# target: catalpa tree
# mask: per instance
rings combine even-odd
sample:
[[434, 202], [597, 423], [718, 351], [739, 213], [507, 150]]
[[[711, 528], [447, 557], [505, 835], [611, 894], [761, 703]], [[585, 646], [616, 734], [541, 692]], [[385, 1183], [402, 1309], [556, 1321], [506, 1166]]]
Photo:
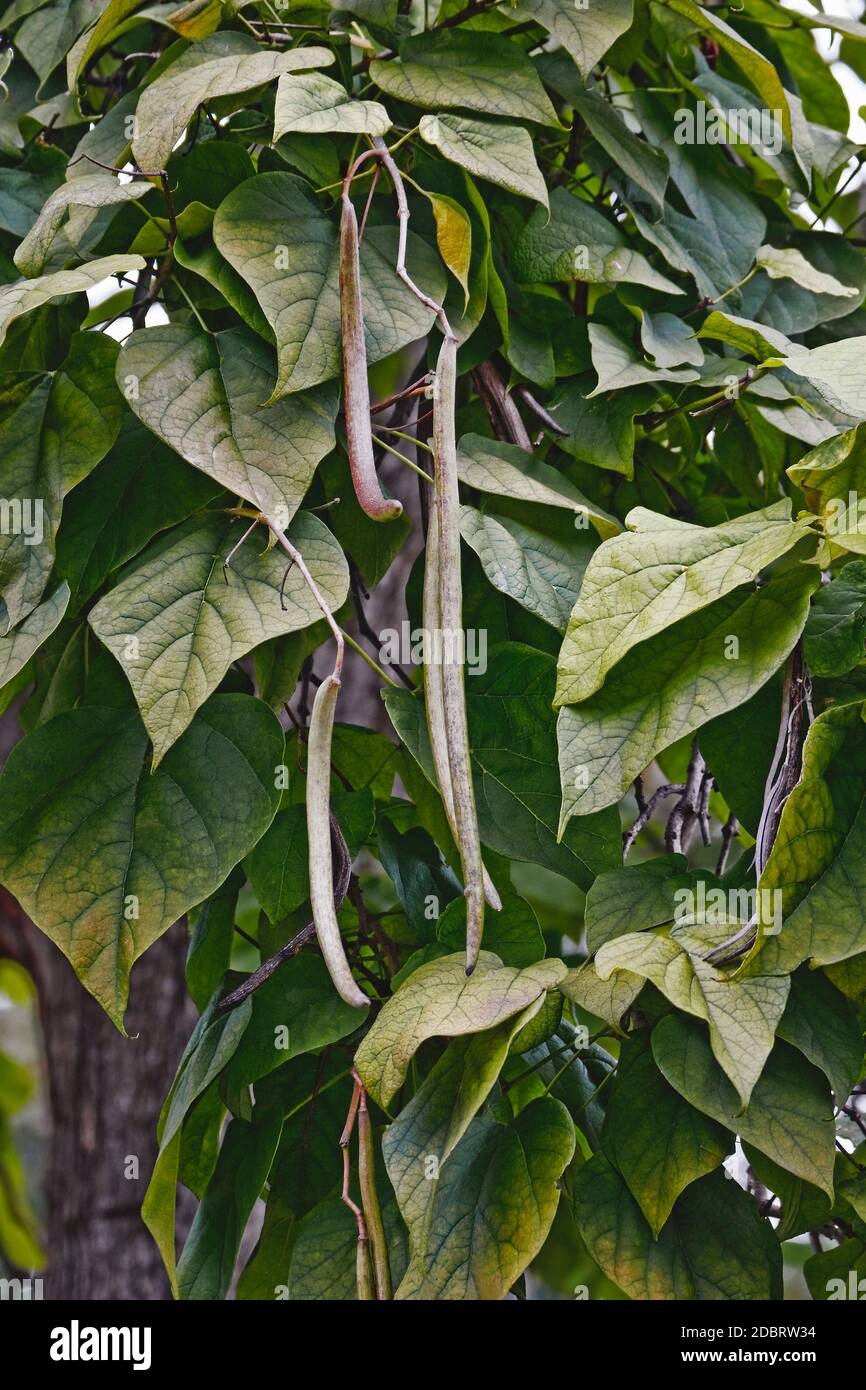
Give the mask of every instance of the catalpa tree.
[[[3, 16], [0, 140], [1, 699], [25, 728], [0, 780], [0, 878], [122, 1032], [133, 964], [180, 918], [190, 929], [186, 983], [200, 1015], [165, 1099], [143, 1213], [178, 1298], [253, 1299], [498, 1299], [542, 1290], [639, 1299], [779, 1299], [785, 1241], [812, 1237], [805, 1276], [814, 1298], [841, 1297], [866, 1269], [863, 1047], [866, 976], [866, 313], [858, 169], [839, 64], [866, 75], [866, 25], [766, 0], [704, 8], [693, 0], [288, 0], [206, 0], [144, 7], [139, 0], [11, 0]], [[4, 1245], [14, 1265], [38, 1263], [22, 1173], [6, 1143]], [[351, 647], [373, 665], [382, 713], [353, 720]], [[177, 1184], [199, 1199], [182, 1251], [174, 1239]], [[260, 1199], [265, 1216], [254, 1252], [239, 1259], [243, 1230]]]

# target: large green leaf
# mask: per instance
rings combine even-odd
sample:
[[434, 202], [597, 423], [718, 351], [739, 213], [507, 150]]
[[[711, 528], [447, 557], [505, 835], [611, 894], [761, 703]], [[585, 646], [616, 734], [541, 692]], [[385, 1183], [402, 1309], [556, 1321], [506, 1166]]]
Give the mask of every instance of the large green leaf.
[[620, 525], [616, 518], [586, 499], [565, 475], [518, 446], [468, 433], [459, 440], [458, 469], [460, 480], [479, 491], [524, 502], [538, 503], [570, 511], [585, 524], [589, 521], [603, 538], [619, 534]]
[[866, 889], [864, 885], [866, 833], [866, 734], [862, 704], [856, 703], [828, 709], [817, 717], [806, 736], [801, 777], [786, 801], [774, 844], [760, 881], [761, 894], [774, 891], [782, 895], [783, 925], [776, 935], [760, 931], [752, 967], [764, 973], [787, 973], [806, 960], [820, 966], [850, 959], [866, 949]]
[[[572, 824], [558, 843], [556, 833], [561, 792], [556, 771], [555, 728], [551, 707], [555, 678], [553, 657], [514, 643], [492, 649], [486, 671], [467, 680], [467, 705], [475, 796], [483, 844], [510, 858], [539, 864], [588, 889], [597, 873], [614, 867], [621, 859], [619, 817], [612, 811]], [[397, 731], [435, 786], [436, 782], [422, 704], [408, 692], [387, 689], [384, 701]]]
[[545, 81], [558, 91], [584, 122], [590, 134], [624, 174], [629, 183], [626, 194], [629, 202], [641, 197], [639, 189], [660, 214], [668, 178], [668, 164], [664, 153], [636, 135], [612, 100], [602, 95], [603, 89], [599, 85], [586, 86], [560, 52], [543, 56], [539, 67]]
[[499, 516], [462, 505], [460, 520], [461, 537], [476, 553], [489, 580], [494, 587], [549, 624], [563, 632], [578, 594], [581, 578], [592, 549], [588, 534], [577, 531], [567, 522], [556, 526], [557, 516], [549, 530], [545, 531], [505, 516]]
[[560, 1203], [558, 1181], [574, 1153], [574, 1126], [564, 1105], [548, 1096], [533, 1101], [508, 1125], [484, 1114], [476, 1118], [436, 1179], [423, 1256], [414, 1256], [395, 1295], [400, 1300], [501, 1300], [541, 1248]]
[[321, 74], [282, 77], [278, 84], [275, 102], [273, 138], [275, 142], [288, 132], [310, 135], [321, 134], [361, 134], [371, 136], [383, 136], [391, 127], [391, 119], [386, 109], [378, 102], [352, 99], [341, 84]]
[[608, 469], [630, 478], [634, 475], [635, 418], [648, 410], [655, 398], [655, 388], [649, 384], [619, 391], [609, 398], [588, 396], [594, 381], [592, 372], [572, 379], [559, 388], [551, 404], [556, 420], [567, 433], [559, 441], [560, 447], [578, 459], [599, 468]]
[[[340, 372], [339, 231], [334, 221], [324, 213], [306, 183], [290, 173], [261, 174], [239, 185], [219, 206], [212, 230], [217, 248], [253, 290], [274, 333], [278, 356], [278, 372], [270, 400], [329, 380]], [[396, 276], [397, 236], [395, 228], [370, 226], [366, 231], [360, 255], [364, 326], [368, 361], [377, 361], [429, 332], [435, 312], [417, 299]], [[419, 237], [408, 234], [407, 269], [426, 293], [440, 303], [447, 287], [441, 263]]]
[[858, 425], [852, 430], [836, 435], [809, 452], [788, 470], [788, 475], [803, 491], [810, 506], [821, 519], [826, 533], [834, 544], [866, 556], [866, 507], [862, 503], [866, 482], [866, 426]]
[[327, 48], [311, 46], [284, 51], [262, 50], [247, 54], [222, 56], [179, 70], [175, 64], [142, 91], [136, 109], [132, 152], [138, 167], [147, 173], [163, 170], [175, 145], [196, 111], [214, 101], [225, 105], [225, 100], [267, 83], [284, 73], [331, 65], [335, 57]]
[[584, 282], [614, 284], [635, 283], [670, 294], [681, 294], [682, 290], [671, 280], [654, 269], [644, 255], [634, 249], [623, 232], [588, 201], [575, 196], [562, 187], [556, 187], [551, 194], [549, 214], [543, 209], [535, 209], [514, 245], [512, 264], [517, 279], [524, 283]]
[[582, 966], [570, 970], [559, 986], [560, 991], [568, 998], [591, 1014], [600, 1018], [611, 1025], [615, 1030], [619, 1030], [622, 1019], [644, 988], [645, 978], [625, 970], [612, 970], [604, 981], [600, 978], [593, 962], [586, 962]]
[[679, 1199], [658, 1241], [620, 1176], [604, 1157], [597, 1153], [579, 1172], [574, 1183], [574, 1208], [580, 1231], [589, 1251], [604, 1273], [633, 1299], [641, 1301], [674, 1300], [769, 1300], [781, 1297], [782, 1255], [769, 1222], [760, 1216], [756, 1202], [733, 1181], [712, 1173], [689, 1186]]
[[430, 110], [453, 107], [476, 111], [483, 115], [508, 117], [533, 121], [546, 126], [557, 126], [559, 122], [535, 69], [521, 47], [503, 36], [452, 29], [408, 38], [400, 47], [399, 56], [386, 61], [374, 60], [370, 65], [369, 75], [373, 83], [390, 96]]
[[605, 1153], [618, 1168], [657, 1238], [681, 1192], [696, 1180], [717, 1168], [733, 1145], [733, 1136], [723, 1127], [687, 1103], [662, 1077], [655, 1062], [647, 1039], [635, 1038], [622, 1045], [615, 1082], [610, 1095], [602, 1136]]
[[[215, 513], [196, 516], [170, 532], [132, 562], [115, 585], [90, 613], [90, 626], [124, 668], [153, 744], [154, 767], [186, 729], [199, 708], [217, 687], [231, 664], [265, 640], [312, 625], [322, 613], [300, 572], [293, 565], [280, 592], [285, 563], [281, 550], [262, 548], [263, 538], [249, 538], [234, 557], [227, 575], [222, 565], [248, 523]], [[341, 607], [348, 590], [348, 568], [341, 550], [323, 523], [307, 512], [295, 517], [290, 532], [326, 602], [334, 609]]]
[[833, 1196], [835, 1132], [829, 1087], [821, 1073], [785, 1042], [777, 1042], [745, 1111], [737, 1094], [714, 1059], [703, 1024], [672, 1013], [655, 1026], [652, 1041], [654, 1058], [666, 1080], [691, 1104], [749, 1142], [783, 1168]]
[[152, 186], [144, 181], [128, 181], [122, 184], [113, 176], [103, 173], [80, 177], [59, 187], [46, 199], [36, 220], [16, 249], [14, 256], [15, 264], [22, 274], [32, 277], [40, 275], [49, 253], [50, 246], [66, 214], [71, 208], [98, 209], [123, 203], [140, 198], [150, 191]]
[[695, 24], [698, 30], [706, 34], [718, 44], [746, 76], [771, 112], [780, 114], [783, 134], [790, 141], [792, 137], [790, 112], [787, 95], [779, 75], [771, 62], [750, 44], [734, 29], [710, 10], [692, 0], [667, 0], [672, 8]]
[[593, 366], [597, 374], [598, 382], [588, 398], [593, 398], [609, 392], [659, 382], [687, 384], [699, 381], [699, 373], [690, 367], [673, 369], [645, 362], [628, 340], [604, 324], [590, 324], [588, 330]]
[[125, 417], [118, 439], [102, 463], [69, 495], [64, 505], [63, 523], [57, 538], [56, 572], [69, 583], [75, 608], [88, 599], [115, 570], [139, 552], [154, 535], [179, 522], [214, 499], [220, 492], [219, 484], [192, 468], [154, 436], [131, 412]]
[[3, 702], [3, 691], [23, 670], [32, 656], [55, 630], [61, 622], [69, 602], [69, 586], [64, 582], [23, 620], [21, 624], [0, 639], [0, 707]]
[[[805, 623], [811, 591], [817, 583], [817, 573], [806, 565], [777, 573], [762, 589], [739, 589], [633, 649], [609, 675], [603, 688], [581, 704], [561, 708], [558, 725], [559, 757], [563, 801], [560, 826], [563, 831], [573, 815], [595, 812], [617, 801], [658, 752], [700, 728], [707, 721], [748, 700], [775, 673], [793, 647]], [[581, 680], [581, 667], [570, 660], [567, 679], [569, 683]], [[598, 652], [593, 669], [606, 654]]]
[[176, 1190], [181, 1152], [182, 1128], [192, 1108], [219, 1075], [242, 1037], [250, 1018], [252, 1003], [249, 999], [232, 1011], [214, 1018], [215, 996], [197, 1024], [182, 1057], [164, 1105], [159, 1129], [160, 1147], [142, 1205], [142, 1220], [154, 1239], [160, 1252], [175, 1296], [177, 1292], [175, 1233]]
[[90, 472], [113, 444], [120, 427], [124, 404], [111, 377], [117, 345], [102, 334], [80, 333], [73, 337], [69, 353], [59, 370], [30, 379], [24, 389], [11, 392], [11, 409], [0, 413], [0, 453], [3, 457], [3, 521], [0, 533], [0, 594], [6, 606], [5, 623], [13, 626], [31, 611], [41, 599], [53, 565], [55, 540], [66, 494]]
[[562, 978], [566, 969], [560, 960], [541, 961], [521, 969], [503, 966], [497, 956], [483, 950], [474, 973], [467, 978], [465, 954], [445, 956], [415, 970], [382, 1010], [356, 1053], [355, 1065], [369, 1092], [378, 1103], [387, 1107], [403, 1083], [410, 1060], [423, 1041], [434, 1036], [456, 1037], [485, 1031], [525, 1009]]
[[562, 45], [570, 55], [584, 78], [588, 78], [593, 69], [616, 40], [631, 27], [633, 16], [633, 0], [593, 0], [585, 6], [578, 7], [572, 0], [533, 0], [532, 4], [521, 5], [521, 13], [524, 17], [541, 23]]
[[684, 856], [677, 854], [663, 856], [613, 870], [599, 875], [587, 894], [584, 917], [588, 949], [594, 953], [605, 943], [618, 937], [656, 927], [673, 920], [675, 912], [674, 894], [677, 888], [688, 883], [687, 862]]
[[[394, 1122], [386, 1130], [381, 1144], [387, 1172], [409, 1232], [412, 1255], [414, 1261], [424, 1263], [430, 1221], [436, 1201], [438, 1174], [452, 1154], [489, 1095], [503, 1067], [513, 1039], [530, 1017], [537, 1013], [542, 1001], [542, 996], [510, 1018], [482, 1032], [453, 1040]], [[432, 1178], [428, 1159], [435, 1155], [437, 1176]]]
[[790, 994], [786, 1008], [777, 1030], [778, 1036], [796, 1047], [827, 1076], [839, 1105], [844, 1104], [861, 1074], [864, 1052], [863, 1030], [853, 1009], [822, 971], [801, 969], [792, 976]]
[[147, 735], [136, 711], [88, 705], [61, 715], [36, 730], [12, 751], [0, 782], [0, 875], [31, 917], [69, 958], [81, 980], [121, 1030], [131, 966], [180, 915], [213, 892], [266, 829], [279, 805], [273, 770], [282, 760], [283, 734], [273, 714], [258, 702], [241, 695], [215, 695], [153, 777], [149, 775], [150, 750]]
[[844, 676], [864, 659], [864, 638], [866, 634], [866, 560], [857, 559], [847, 564], [824, 586], [816, 593], [804, 634], [803, 644], [804, 660], [814, 676]]
[[111, 276], [143, 268], [145, 262], [141, 256], [124, 254], [104, 257], [72, 270], [62, 270], [33, 279], [24, 279], [0, 286], [0, 346], [4, 342], [8, 329], [15, 319], [56, 298], [88, 290]]
[[268, 1177], [282, 1129], [282, 1112], [278, 1109], [257, 1107], [251, 1124], [237, 1118], [231, 1121], [223, 1139], [216, 1167], [194, 1218], [177, 1270], [179, 1297], [192, 1300], [220, 1300], [226, 1297], [246, 1224]]
[[807, 533], [804, 523], [791, 520], [791, 502], [785, 499], [737, 520], [704, 528], [637, 507], [626, 516], [627, 531], [610, 539], [594, 553], [585, 573], [579, 599], [571, 616], [558, 663], [559, 678], [556, 703], [574, 704], [600, 689], [607, 673], [635, 646], [756, 578], [759, 572], [794, 546]]
[[842, 284], [834, 277], [816, 269], [799, 250], [793, 247], [781, 248], [762, 246], [756, 256], [756, 263], [772, 279], [785, 278], [793, 280], [804, 289], [820, 294], [849, 298], [858, 296], [857, 287]]
[[781, 976], [729, 977], [696, 954], [687, 953], [677, 941], [653, 931], [622, 935], [600, 947], [595, 959], [596, 971], [603, 981], [615, 970], [625, 970], [649, 979], [678, 1008], [708, 1022], [712, 1052], [737, 1091], [743, 1106], [747, 1104], [774, 1044], [776, 1028], [784, 1010], [789, 992], [789, 980]]
[[503, 187], [514, 193], [533, 200], [548, 208], [548, 195], [545, 182], [536, 162], [531, 138], [523, 127], [489, 123], [454, 115], [423, 115], [419, 128], [422, 139], [440, 151], [445, 158], [465, 169], [472, 175]]
[[267, 345], [247, 329], [237, 327], [212, 336], [188, 325], [170, 324], [131, 334], [118, 358], [118, 379], [131, 406], [145, 424], [188, 462], [286, 524], [301, 503], [319, 461], [333, 448], [337, 393], [333, 385], [261, 408], [274, 389], [273, 357]]
[[856, 336], [808, 348], [798, 344], [790, 344], [783, 365], [804, 380], [820, 401], [835, 411], [858, 420], [866, 418], [863, 390], [866, 373], [864, 366], [864, 350], [866, 346], [866, 336]]

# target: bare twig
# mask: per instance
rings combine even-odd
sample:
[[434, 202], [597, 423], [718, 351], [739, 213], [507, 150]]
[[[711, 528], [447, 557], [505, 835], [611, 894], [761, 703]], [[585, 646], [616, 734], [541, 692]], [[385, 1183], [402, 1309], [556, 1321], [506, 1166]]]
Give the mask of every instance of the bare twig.
[[665, 846], [669, 853], [686, 853], [695, 827], [700, 822], [701, 810], [701, 795], [705, 771], [705, 764], [699, 748], [697, 737], [692, 742], [692, 750], [687, 772], [685, 787], [679, 800], [671, 812], [665, 834]]
[[519, 384], [514, 390], [548, 430], [556, 435], [563, 436], [569, 433], [568, 429], [561, 425], [550, 412], [538, 401], [525, 384]]
[[661, 801], [672, 795], [682, 795], [686, 790], [686, 784], [673, 784], [665, 783], [654, 792], [648, 800], [643, 798], [642, 790], [638, 801], [639, 809], [639, 814], [632, 826], [623, 836], [623, 857], [624, 861], [633, 846], [639, 834], [644, 828], [652, 816], [656, 808]]
[[722, 828], [722, 843], [716, 869], [717, 876], [721, 877], [725, 871], [732, 843], [738, 834], [740, 828], [738, 820], [732, 813]]

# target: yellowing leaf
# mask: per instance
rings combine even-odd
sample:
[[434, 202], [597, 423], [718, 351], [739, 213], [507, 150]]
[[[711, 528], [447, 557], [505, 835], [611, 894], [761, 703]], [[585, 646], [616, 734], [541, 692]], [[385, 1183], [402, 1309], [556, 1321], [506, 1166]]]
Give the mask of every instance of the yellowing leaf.
[[470, 217], [456, 201], [443, 194], [424, 191], [430, 202], [436, 223], [437, 245], [443, 260], [464, 290], [464, 307], [469, 304], [469, 285], [468, 280], [472, 248], [472, 231]]
[[369, 1091], [380, 1105], [387, 1107], [404, 1080], [409, 1061], [425, 1039], [435, 1036], [455, 1037], [486, 1031], [531, 1005], [545, 990], [553, 988], [567, 971], [560, 960], [544, 960], [521, 969], [503, 966], [496, 955], [482, 950], [474, 973], [467, 978], [465, 953], [442, 957], [414, 971], [383, 1009], [355, 1054], [355, 1065]]

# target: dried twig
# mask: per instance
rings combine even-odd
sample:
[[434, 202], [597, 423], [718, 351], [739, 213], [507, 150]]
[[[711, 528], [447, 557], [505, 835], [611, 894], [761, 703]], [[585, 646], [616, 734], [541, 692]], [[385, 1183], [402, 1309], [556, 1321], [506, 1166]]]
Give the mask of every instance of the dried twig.
[[649, 799], [644, 799], [642, 789], [638, 798], [639, 814], [632, 826], [623, 836], [623, 859], [625, 859], [640, 833], [649, 821], [659, 803], [671, 795], [682, 795], [686, 789], [686, 784], [673, 784], [665, 783], [652, 793]]
[[670, 815], [665, 834], [665, 846], [669, 853], [686, 853], [695, 827], [700, 823], [701, 809], [701, 797], [705, 772], [705, 764], [699, 748], [697, 737], [692, 742], [692, 750], [687, 772], [685, 787], [679, 800]]

